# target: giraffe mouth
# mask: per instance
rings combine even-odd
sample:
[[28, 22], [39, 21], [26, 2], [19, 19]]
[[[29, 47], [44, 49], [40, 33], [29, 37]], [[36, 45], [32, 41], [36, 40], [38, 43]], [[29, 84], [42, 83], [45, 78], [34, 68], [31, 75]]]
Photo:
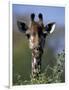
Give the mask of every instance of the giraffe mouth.
[[40, 48], [34, 48], [33, 51], [33, 56], [37, 58], [40, 58], [42, 56], [43, 52], [44, 51]]

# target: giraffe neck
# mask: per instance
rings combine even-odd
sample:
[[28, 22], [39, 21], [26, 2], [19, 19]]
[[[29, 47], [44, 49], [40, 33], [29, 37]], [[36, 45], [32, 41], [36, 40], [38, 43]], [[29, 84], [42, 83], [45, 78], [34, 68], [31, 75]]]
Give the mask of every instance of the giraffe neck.
[[32, 54], [32, 77], [38, 77], [41, 72], [41, 54], [38, 54], [42, 52], [36, 53], [33, 49]]

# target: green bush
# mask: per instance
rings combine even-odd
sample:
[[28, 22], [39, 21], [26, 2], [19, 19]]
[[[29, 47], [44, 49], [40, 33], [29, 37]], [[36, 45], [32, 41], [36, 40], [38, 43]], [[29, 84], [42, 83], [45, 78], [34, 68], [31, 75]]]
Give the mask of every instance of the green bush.
[[15, 85], [20, 85], [33, 84], [40, 84], [53, 83], [60, 83], [65, 82], [65, 51], [63, 50], [62, 52], [56, 55], [56, 64], [52, 67], [51, 67], [48, 65], [45, 70], [44, 73], [41, 73], [38, 78], [32, 78], [31, 76], [29, 81], [27, 80], [23, 81], [21, 78], [21, 76], [17, 74], [15, 77], [16, 77], [16, 81]]

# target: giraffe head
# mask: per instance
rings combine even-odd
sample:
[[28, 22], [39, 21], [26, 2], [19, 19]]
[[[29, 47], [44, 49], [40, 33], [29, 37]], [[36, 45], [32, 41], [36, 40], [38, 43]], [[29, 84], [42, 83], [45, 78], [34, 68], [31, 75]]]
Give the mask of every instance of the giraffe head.
[[[33, 12], [30, 17], [31, 21], [30, 20], [30, 25], [28, 26], [23, 22], [22, 22], [17, 21], [17, 23], [19, 30], [25, 33], [28, 38], [29, 42], [29, 48], [33, 50], [37, 53], [39, 53], [41, 49], [42, 52], [45, 44], [45, 40], [46, 36], [54, 31], [55, 27], [55, 22], [52, 22], [50, 23], [45, 26], [43, 23], [43, 17], [41, 13], [38, 15], [39, 20], [37, 21], [33, 20], [35, 19], [35, 15]], [[38, 55], [39, 54], [37, 54], [37, 55]]]

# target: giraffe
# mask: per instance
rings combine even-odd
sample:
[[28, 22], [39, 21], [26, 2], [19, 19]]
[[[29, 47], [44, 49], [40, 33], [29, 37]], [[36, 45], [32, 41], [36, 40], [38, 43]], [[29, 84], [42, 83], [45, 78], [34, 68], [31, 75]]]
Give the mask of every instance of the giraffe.
[[46, 36], [47, 36], [53, 32], [55, 28], [55, 22], [51, 22], [44, 26], [43, 21], [43, 16], [40, 12], [38, 15], [39, 20], [37, 21], [33, 20], [35, 19], [35, 15], [33, 12], [30, 17], [31, 21], [30, 19], [30, 25], [28, 25], [30, 26], [26, 25], [26, 23], [18, 21], [17, 22], [18, 29], [22, 32], [25, 33], [29, 41], [29, 47], [32, 51], [32, 77], [34, 77], [34, 78], [39, 76], [39, 75], [41, 72], [41, 64], [43, 52], [44, 51], [43, 48], [44, 50]]

